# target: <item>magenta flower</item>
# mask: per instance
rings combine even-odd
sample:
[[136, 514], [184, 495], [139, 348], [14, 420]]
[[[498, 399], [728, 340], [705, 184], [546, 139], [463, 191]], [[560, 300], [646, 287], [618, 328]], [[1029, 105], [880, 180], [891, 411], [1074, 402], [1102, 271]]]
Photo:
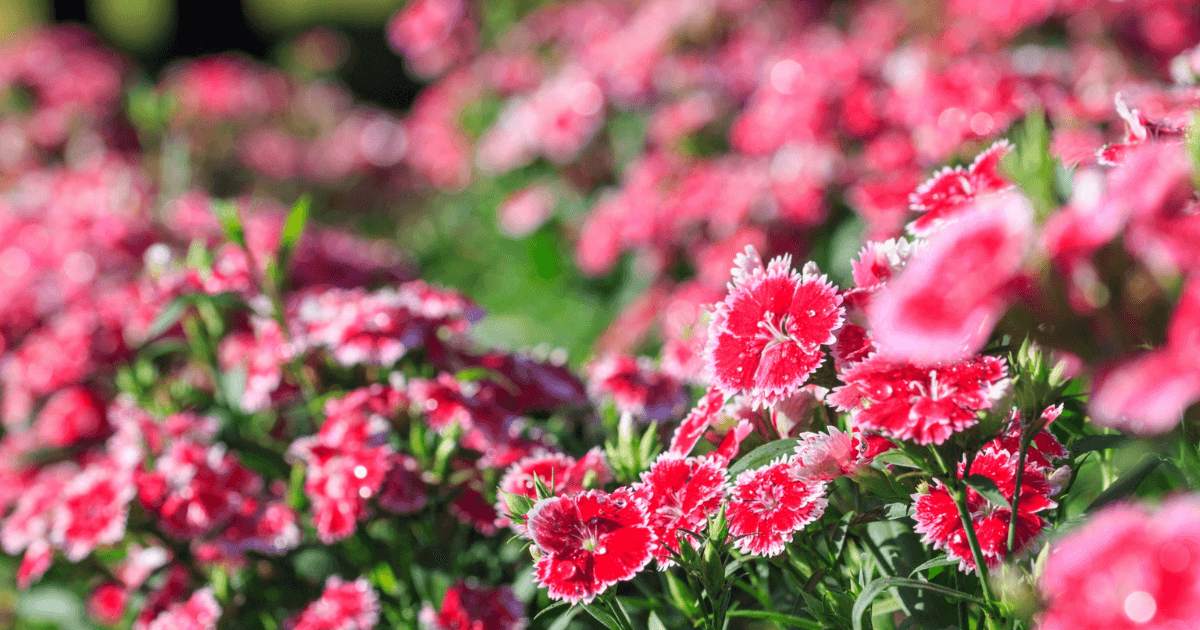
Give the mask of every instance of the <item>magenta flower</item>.
[[758, 556], [773, 556], [782, 553], [796, 532], [820, 518], [827, 504], [824, 483], [801, 480], [792, 474], [794, 463], [782, 459], [767, 466], [739, 473], [729, 499], [726, 514], [729, 524], [729, 534], [738, 538], [734, 544], [742, 552]]
[[707, 526], [708, 517], [718, 510], [725, 496], [728, 474], [720, 462], [712, 458], [685, 458], [667, 452], [657, 459], [648, 471], [642, 473], [640, 482], [633, 484], [634, 497], [645, 506], [648, 516], [648, 524], [655, 534], [656, 546], [653, 553], [661, 568], [672, 566], [671, 552], [679, 552], [681, 537], [695, 547], [699, 542], [679, 530], [684, 529], [697, 533], [703, 532]]

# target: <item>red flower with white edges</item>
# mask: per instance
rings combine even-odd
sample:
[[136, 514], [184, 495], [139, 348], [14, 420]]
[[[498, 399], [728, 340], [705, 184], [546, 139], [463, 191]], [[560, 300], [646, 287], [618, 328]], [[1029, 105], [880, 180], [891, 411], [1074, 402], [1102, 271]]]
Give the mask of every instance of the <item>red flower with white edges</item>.
[[148, 630], [215, 630], [222, 611], [214, 596], [211, 588], [204, 588], [192, 594], [186, 602], [173, 604], [167, 610], [156, 617], [149, 625]]
[[730, 536], [739, 537], [734, 544], [742, 552], [758, 556], [775, 556], [782, 552], [796, 533], [823, 515], [827, 502], [824, 483], [802, 480], [792, 475], [793, 461], [781, 459], [766, 466], [740, 473], [729, 496], [726, 513]]
[[262, 488], [262, 480], [257, 473], [242, 464], [235, 455], [228, 453], [222, 445], [206, 446], [186, 440], [173, 443], [164, 455], [156, 461], [154, 471], [137, 474], [138, 495], [144, 508], [159, 516], [159, 525], [165, 533], [180, 540], [188, 540], [211, 533], [224, 526], [238, 511], [247, 499], [258, 493]]
[[49, 536], [50, 542], [63, 551], [65, 557], [72, 562], [79, 562], [97, 546], [117, 543], [124, 535], [130, 502], [136, 494], [132, 473], [110, 460], [99, 460], [90, 464], [63, 488], [53, 515]]
[[654, 554], [660, 568], [672, 566], [671, 552], [679, 552], [681, 535], [694, 547], [699, 543], [693, 538], [679, 530], [685, 529], [699, 534], [707, 528], [707, 519], [719, 509], [725, 495], [728, 478], [726, 468], [713, 458], [686, 458], [668, 452], [659, 457], [648, 471], [642, 473], [640, 482], [633, 484], [633, 495], [645, 508], [648, 515], [648, 524], [654, 533], [656, 542]]
[[982, 347], [1019, 286], [1019, 276], [1034, 229], [1033, 210], [1028, 200], [1017, 193], [1000, 193], [980, 198], [954, 222], [938, 232], [907, 262], [904, 271], [889, 281], [873, 298], [868, 310], [871, 335], [880, 352], [914, 361], [931, 362], [957, 359], [975, 353]]
[[282, 369], [295, 355], [295, 347], [288, 340], [281, 327], [275, 320], [261, 317], [251, 317], [252, 330], [238, 332], [227, 336], [221, 341], [218, 351], [218, 357], [222, 370], [229, 371], [240, 369], [246, 374], [240, 404], [245, 411], [253, 413], [270, 408], [272, 397], [282, 384]]
[[[1027, 461], [1043, 468], [1052, 468], [1055, 460], [1067, 459], [1069, 452], [1048, 429], [1043, 428], [1033, 439], [1027, 452]], [[1015, 407], [1010, 413], [1007, 424], [1001, 435], [983, 447], [984, 450], [1000, 450], [1015, 454], [1019, 452], [1022, 427], [1019, 412]], [[1060, 405], [1048, 407], [1041, 414], [1039, 424], [1050, 425], [1061, 413], [1064, 407]]]
[[820, 345], [835, 343], [834, 333], [843, 323], [842, 297], [812, 263], [807, 264], [802, 274], [792, 270], [790, 256], [776, 257], [765, 269], [754, 247], [748, 246], [745, 253], [738, 256], [727, 298], [716, 305], [705, 351], [706, 367], [713, 375], [714, 385], [730, 396], [744, 390], [755, 405], [766, 406], [775, 403], [799, 388], [820, 365], [824, 358]]
[[[955, 501], [944, 485], [937, 481], [924, 492], [914, 494], [913, 514], [917, 524], [914, 531], [922, 535], [922, 541], [958, 560], [960, 570], [967, 572], [974, 570], [975, 563]], [[1024, 551], [1048, 523], [1038, 514], [1057, 505], [1050, 497], [1057, 490], [1048, 480], [1041, 467], [1027, 460], [1022, 480], [1021, 496], [1018, 505], [1017, 527], [1013, 550], [1014, 555]], [[967, 490], [967, 506], [983, 555], [989, 567], [1000, 565], [1006, 554], [1008, 530], [1012, 512], [1010, 507], [993, 503], [972, 489]], [[959, 475], [964, 477], [968, 474], [981, 475], [993, 481], [1010, 505], [1015, 494], [1015, 480], [1018, 455], [1006, 451], [984, 450], [975, 457], [969, 473], [965, 472], [965, 464], [959, 464]]]
[[104, 438], [110, 431], [104, 403], [94, 392], [81, 387], [70, 387], [54, 394], [45, 404], [39, 412], [32, 426], [33, 431], [41, 443], [53, 448], [64, 448], [80, 442]]
[[[540, 453], [528, 456], [512, 465], [501, 478], [498, 487], [500, 496], [495, 507], [500, 516], [495, 525], [502, 527], [510, 525], [505, 493], [536, 499], [535, 478], [540, 480], [551, 493], [557, 496], [570, 495], [584, 490], [585, 485], [602, 486], [612, 479], [612, 473], [602, 449], [595, 447], [579, 460], [562, 453]], [[515, 530], [523, 532], [523, 527], [518, 524], [513, 524]]]
[[830, 425], [825, 433], [806, 432], [799, 435], [799, 441], [795, 449], [794, 467], [791, 474], [797, 478], [808, 481], [827, 481], [840, 477], [853, 475], [869, 464], [872, 458], [865, 456], [866, 442], [861, 434], [843, 433], [836, 427]]
[[730, 430], [726, 434], [716, 450], [706, 456], [712, 458], [723, 466], [727, 466], [739, 453], [741, 444], [750, 434], [754, 428], [754, 423], [747, 419], [743, 418]]
[[287, 622], [286, 627], [292, 630], [370, 630], [376, 626], [379, 620], [380, 612], [378, 596], [365, 577], [352, 581], [345, 581], [338, 576], [332, 576], [327, 579], [322, 595], [306, 607], [302, 612]]
[[1149, 143], [1161, 143], [1170, 142], [1181, 143], [1185, 140], [1187, 131], [1186, 126], [1177, 126], [1166, 120], [1152, 121], [1137, 109], [1130, 109], [1119, 92], [1114, 98], [1116, 112], [1125, 123], [1125, 133], [1122, 143], [1107, 144], [1096, 151], [1096, 159], [1099, 164], [1109, 166], [1116, 166], [1124, 163], [1129, 154], [1142, 145]]
[[49, 568], [53, 559], [53, 550], [45, 539], [38, 539], [28, 546], [16, 573], [16, 584], [19, 589], [24, 590], [40, 579]]
[[14, 509], [4, 520], [0, 532], [0, 545], [7, 554], [15, 556], [36, 542], [45, 540], [49, 533], [53, 513], [65, 486], [80, 473], [75, 463], [62, 463], [42, 468], [37, 474], [25, 487], [16, 500]]
[[1152, 514], [1140, 505], [1124, 503], [1107, 507], [1070, 534], [1052, 543], [1038, 586], [1046, 606], [1038, 618], [1038, 630], [1173, 630], [1200, 627], [1200, 506], [1195, 495], [1187, 495], [1168, 500]]
[[554, 497], [541, 500], [529, 511], [526, 534], [533, 542], [540, 557], [536, 560], [534, 576], [537, 583], [546, 588], [551, 599], [588, 603], [614, 583], [631, 579], [651, 561], [656, 544], [654, 534], [647, 522], [647, 513], [628, 489], [622, 488], [610, 494], [597, 490], [590, 490], [568, 497]]
[[528, 625], [523, 605], [514, 595], [510, 586], [492, 587], [478, 586], [472, 578], [464, 582], [459, 582], [447, 589], [439, 611], [426, 604], [418, 617], [422, 630], [521, 630]]
[[851, 412], [853, 425], [863, 430], [877, 431], [888, 437], [912, 441], [918, 444], [942, 444], [952, 435], [978, 423], [977, 411], [989, 409], [1008, 387], [1007, 366], [1003, 359], [990, 356], [979, 356], [950, 363], [940, 363], [926, 366], [890, 360], [879, 355], [875, 355], [844, 370], [839, 377], [846, 384], [835, 389], [827, 400], [841, 410]]
[[946, 167], [937, 172], [910, 196], [910, 210], [924, 214], [911, 222], [907, 227], [908, 233], [921, 237], [930, 235], [946, 223], [954, 219], [956, 214], [968, 206], [979, 196], [1009, 189], [1013, 185], [1000, 174], [1000, 162], [1013, 148], [1007, 140], [1000, 140], [977, 156], [969, 167]]
[[676, 428], [671, 440], [668, 452], [683, 456], [689, 455], [705, 431], [713, 425], [724, 405], [726, 394], [718, 388], [711, 386]]

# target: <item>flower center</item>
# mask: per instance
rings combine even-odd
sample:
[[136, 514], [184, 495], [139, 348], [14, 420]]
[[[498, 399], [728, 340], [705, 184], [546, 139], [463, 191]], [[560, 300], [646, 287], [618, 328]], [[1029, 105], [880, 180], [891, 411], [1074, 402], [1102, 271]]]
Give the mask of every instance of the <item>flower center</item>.
[[779, 316], [778, 326], [772, 321], [774, 318], [772, 314], [768, 313], [763, 320], [758, 323], [758, 327], [762, 330], [762, 334], [768, 339], [768, 347], [780, 343], [790, 341], [789, 335], [785, 332], [789, 315], [785, 313]]

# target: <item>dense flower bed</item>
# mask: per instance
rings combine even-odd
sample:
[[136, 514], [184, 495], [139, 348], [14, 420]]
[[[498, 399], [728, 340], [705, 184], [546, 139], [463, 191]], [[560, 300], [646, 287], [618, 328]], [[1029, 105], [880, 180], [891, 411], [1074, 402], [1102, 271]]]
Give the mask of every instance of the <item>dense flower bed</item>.
[[[1200, 248], [1200, 144], [1190, 133], [1200, 101], [1200, 15], [1192, 2], [794, 3], [750, 0], [551, 3], [502, 21], [488, 4], [415, 0], [391, 19], [387, 35], [412, 72], [431, 81], [406, 114], [359, 103], [332, 79], [344, 43], [327, 30], [300, 37], [285, 69], [226, 55], [180, 63], [154, 85], [84, 32], [69, 28], [33, 32], [0, 50], [0, 547], [13, 561], [0, 567], [19, 592], [13, 623], [29, 623], [25, 599], [52, 583], [83, 601], [94, 624], [152, 630], [590, 627], [1022, 628], [1184, 628], [1200, 622], [1200, 432]], [[612, 301], [619, 311], [590, 354], [498, 347], [484, 298], [512, 310]], [[474, 296], [430, 281], [417, 263], [455, 260], [457, 238], [551, 250], [527, 285], [518, 276]], [[336, 217], [351, 225], [399, 225], [400, 243], [331, 225]], [[485, 205], [454, 221], [439, 214], [472, 202]], [[536, 280], [562, 266], [569, 283]], [[446, 232], [419, 245], [422, 224]]]

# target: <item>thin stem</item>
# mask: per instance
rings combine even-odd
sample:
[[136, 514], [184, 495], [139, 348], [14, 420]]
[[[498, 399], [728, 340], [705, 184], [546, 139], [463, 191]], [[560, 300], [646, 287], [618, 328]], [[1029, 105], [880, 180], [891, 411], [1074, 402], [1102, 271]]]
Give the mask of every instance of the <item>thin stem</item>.
[[1011, 510], [1006, 543], [1006, 558], [1010, 560], [1014, 549], [1018, 517], [1019, 504], [1021, 496], [1024, 468], [1030, 442], [1022, 434], [1019, 449], [1013, 496], [1011, 502]]
[[985, 560], [979, 544], [967, 504], [967, 486], [963, 484], [955, 488], [955, 501], [968, 541], [976, 567], [977, 575], [980, 579], [985, 601], [991, 603], [994, 599], [988, 579], [988, 571]]

